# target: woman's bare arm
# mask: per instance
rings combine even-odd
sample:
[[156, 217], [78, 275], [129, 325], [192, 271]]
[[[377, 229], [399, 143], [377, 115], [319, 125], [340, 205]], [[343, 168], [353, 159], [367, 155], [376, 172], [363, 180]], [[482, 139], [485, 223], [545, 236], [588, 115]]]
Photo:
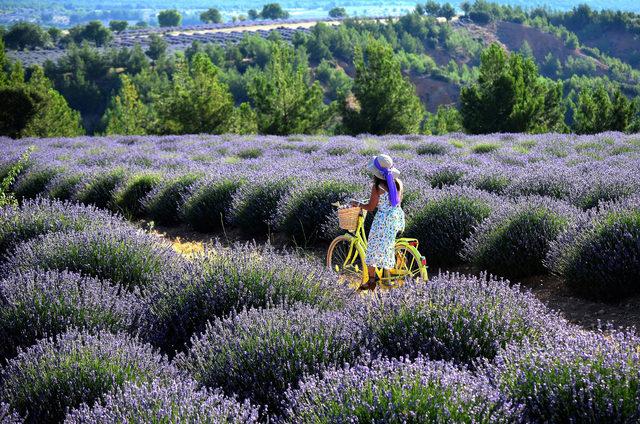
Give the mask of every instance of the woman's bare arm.
[[363, 209], [369, 211], [367, 212], [371, 212], [375, 210], [378, 204], [379, 200], [379, 195], [378, 191], [375, 186], [372, 186], [372, 189], [369, 201], [365, 204], [359, 202], [357, 206], [359, 206]]

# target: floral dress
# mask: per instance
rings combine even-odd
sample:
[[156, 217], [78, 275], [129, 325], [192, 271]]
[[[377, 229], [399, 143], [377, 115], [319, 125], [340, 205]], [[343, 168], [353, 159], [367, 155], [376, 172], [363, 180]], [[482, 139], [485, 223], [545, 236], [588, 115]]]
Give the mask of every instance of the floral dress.
[[393, 269], [395, 266], [395, 242], [397, 233], [404, 230], [405, 224], [405, 214], [400, 205], [393, 207], [390, 202], [388, 193], [386, 192], [379, 197], [378, 209], [373, 221], [369, 235], [365, 263], [370, 266], [386, 269]]

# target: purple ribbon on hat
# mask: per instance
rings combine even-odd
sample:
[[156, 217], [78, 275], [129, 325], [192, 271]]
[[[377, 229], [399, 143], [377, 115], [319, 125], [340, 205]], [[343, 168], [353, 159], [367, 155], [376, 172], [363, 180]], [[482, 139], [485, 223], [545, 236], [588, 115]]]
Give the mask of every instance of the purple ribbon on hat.
[[377, 157], [374, 160], [374, 164], [376, 167], [382, 174], [386, 180], [389, 191], [389, 198], [391, 203], [393, 207], [397, 206], [400, 202], [393, 174], [390, 170], [381, 166]]

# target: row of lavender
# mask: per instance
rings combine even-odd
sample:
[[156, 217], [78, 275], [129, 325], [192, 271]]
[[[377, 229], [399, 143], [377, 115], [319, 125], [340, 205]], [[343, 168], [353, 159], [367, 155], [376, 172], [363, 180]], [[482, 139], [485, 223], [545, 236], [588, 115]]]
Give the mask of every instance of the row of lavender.
[[[277, 29], [228, 32], [194, 33], [165, 34], [163, 37], [170, 50], [184, 50], [189, 47], [195, 42], [204, 43], [212, 43], [224, 46], [228, 44], [235, 44], [239, 42], [249, 33], [260, 37], [267, 38], [271, 37], [273, 32], [277, 32], [282, 40], [291, 42], [296, 32], [310, 32], [305, 28], [277, 28]], [[52, 49], [9, 51], [8, 54], [10, 57], [20, 61], [24, 66], [41, 65], [49, 60], [54, 61], [58, 60], [67, 54], [68, 50], [65, 48], [54, 48]], [[132, 48], [137, 45], [141, 46], [144, 51], [148, 46], [150, 41], [147, 35], [140, 35], [139, 37], [123, 38], [117, 38], [108, 48]], [[107, 48], [99, 48], [105, 51]]]
[[278, 231], [299, 246], [327, 242], [338, 233], [332, 203], [350, 196], [366, 196], [369, 182], [364, 166], [371, 155], [384, 151], [395, 157], [407, 188], [404, 205], [408, 216], [406, 235], [419, 238], [432, 269], [467, 262], [497, 275], [514, 278], [551, 272], [560, 275], [575, 292], [585, 297], [620, 299], [640, 292], [636, 277], [639, 273], [640, 139], [615, 133], [581, 137], [570, 135], [522, 135], [427, 137], [416, 136], [309, 138], [210, 136], [95, 138], [6, 141], [6, 164], [15, 160], [28, 145], [35, 144], [39, 149], [32, 155], [32, 164], [13, 187], [18, 198], [33, 198], [39, 195], [111, 208], [133, 218], [144, 218], [162, 225], [188, 224], [199, 232], [217, 232], [231, 225], [256, 238]]
[[285, 423], [396, 422], [508, 423], [531, 422], [637, 422], [640, 378], [639, 338], [629, 332], [587, 332], [574, 328], [526, 292], [501, 280], [445, 274], [372, 297], [354, 296], [350, 289], [338, 285], [330, 272], [301, 258], [252, 245], [214, 246], [191, 258], [182, 257], [158, 237], [142, 231], [117, 216], [95, 207], [42, 199], [0, 209], [0, 339], [0, 423], [31, 422], [102, 423], [125, 422], [281, 422]]

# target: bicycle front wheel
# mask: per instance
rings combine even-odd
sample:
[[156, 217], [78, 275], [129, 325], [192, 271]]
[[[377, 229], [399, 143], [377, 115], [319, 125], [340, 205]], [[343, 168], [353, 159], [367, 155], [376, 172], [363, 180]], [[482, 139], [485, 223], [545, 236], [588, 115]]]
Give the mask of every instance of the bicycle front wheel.
[[333, 240], [328, 250], [327, 257], [327, 266], [339, 275], [341, 281], [357, 287], [368, 279], [368, 273], [363, 249], [352, 236], [342, 235]]

